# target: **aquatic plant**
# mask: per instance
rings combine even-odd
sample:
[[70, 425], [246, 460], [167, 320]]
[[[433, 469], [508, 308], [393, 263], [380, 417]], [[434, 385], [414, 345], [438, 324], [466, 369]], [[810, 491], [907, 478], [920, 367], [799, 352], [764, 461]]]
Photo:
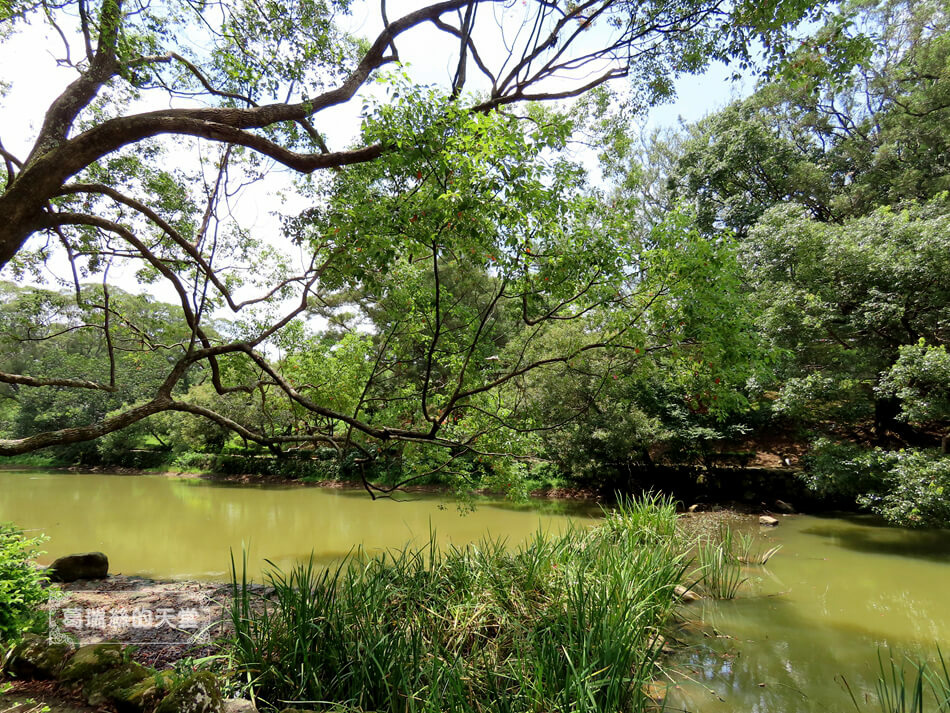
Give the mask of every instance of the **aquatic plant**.
[[540, 535], [513, 552], [501, 542], [488, 540], [465, 548], [408, 547], [368, 559], [349, 558], [334, 569], [318, 569], [311, 560], [285, 574], [274, 568], [265, 576], [272, 593], [265, 596], [246, 582], [246, 566], [233, 566], [231, 619], [234, 629], [231, 653], [234, 669], [254, 696], [270, 707], [342, 705], [348, 710], [407, 712], [445, 711], [518, 713], [538, 711], [584, 713], [644, 711], [653, 705], [646, 686], [656, 677], [662, 631], [675, 608], [674, 590], [686, 568], [686, 557], [675, 530], [675, 509], [668, 499], [624, 502], [596, 528], [571, 530], [559, 536]]
[[733, 540], [735, 556], [740, 563], [747, 565], [765, 565], [777, 552], [781, 550], [782, 545], [776, 545], [766, 549], [760, 547], [757, 539], [752, 533], [736, 533], [735, 539]]
[[[874, 688], [881, 713], [950, 713], [950, 670], [939, 646], [937, 646], [937, 664], [922, 658], [914, 658], [904, 655], [895, 660], [895, 654], [888, 652], [886, 657], [878, 649], [879, 676]], [[862, 710], [857, 698], [844, 676], [840, 679], [858, 712]]]

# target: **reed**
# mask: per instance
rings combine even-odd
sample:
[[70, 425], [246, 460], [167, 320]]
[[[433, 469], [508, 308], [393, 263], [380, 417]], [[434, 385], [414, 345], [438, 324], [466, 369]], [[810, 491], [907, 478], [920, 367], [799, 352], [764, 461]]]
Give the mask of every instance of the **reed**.
[[[950, 713], [950, 670], [939, 646], [937, 645], [936, 664], [921, 658], [913, 659], [905, 655], [895, 658], [894, 654], [889, 652], [886, 657], [878, 650], [879, 675], [875, 687], [877, 702], [881, 713]], [[843, 676], [841, 680], [857, 711], [862, 710], [857, 697], [847, 681]]]
[[697, 585], [706, 595], [718, 599], [734, 599], [741, 585], [747, 580], [742, 573], [741, 564], [735, 552], [735, 536], [731, 528], [723, 525], [716, 536], [704, 536], [697, 542], [696, 550], [699, 569], [694, 575], [698, 580]]
[[734, 553], [739, 562], [746, 565], [765, 565], [777, 552], [781, 550], [782, 545], [776, 545], [770, 548], [766, 549], [759, 546], [757, 539], [752, 533], [736, 533], [734, 541]]
[[263, 708], [293, 707], [400, 713], [445, 711], [519, 713], [537, 712], [610, 713], [643, 711], [654, 706], [643, 690], [657, 675], [660, 636], [675, 609], [674, 591], [688, 562], [675, 530], [676, 512], [671, 502], [656, 497], [624, 503], [593, 529], [572, 529], [560, 536], [539, 536], [513, 552], [500, 541], [485, 540], [477, 545], [440, 551], [431, 539], [427, 546], [398, 549], [371, 559], [350, 558], [333, 570], [320, 570], [310, 561], [285, 574], [273, 567], [265, 579], [274, 592], [266, 597], [252, 590], [246, 579], [246, 560], [239, 570], [232, 559], [232, 665]]

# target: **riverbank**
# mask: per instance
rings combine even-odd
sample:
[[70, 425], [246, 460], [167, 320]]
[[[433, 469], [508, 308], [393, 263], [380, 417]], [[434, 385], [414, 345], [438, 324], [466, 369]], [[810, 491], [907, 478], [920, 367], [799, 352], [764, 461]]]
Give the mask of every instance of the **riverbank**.
[[[215, 583], [161, 582], [126, 576], [63, 585], [64, 594], [53, 606], [50, 633], [53, 640], [66, 631], [85, 644], [114, 639], [128, 645], [133, 662], [174, 670], [176, 676], [189, 671], [196, 659], [228, 661], [227, 671], [211, 664], [232, 691], [252, 681], [250, 693], [279, 711], [287, 701], [334, 701], [346, 710], [401, 711], [410, 696], [422, 711], [461, 710], [570, 710], [579, 696], [588, 700], [607, 698], [595, 710], [642, 711], [656, 692], [657, 660], [664, 653], [687, 562], [676, 528], [676, 513], [669, 501], [656, 499], [625, 505], [592, 528], [576, 528], [559, 535], [539, 537], [512, 551], [496, 540], [460, 549], [411, 546], [367, 559], [351, 558], [352, 567], [323, 569], [310, 563], [272, 574], [267, 589], [246, 583], [240, 571], [237, 588]], [[172, 626], [155, 625], [148, 631], [134, 623], [117, 632], [110, 626], [117, 612], [131, 612], [134, 618], [147, 611], [172, 619]], [[200, 630], [174, 618], [199, 597], [209, 602]], [[189, 648], [172, 642], [175, 632], [207, 635]], [[236, 615], [227, 616], [229, 599]]]

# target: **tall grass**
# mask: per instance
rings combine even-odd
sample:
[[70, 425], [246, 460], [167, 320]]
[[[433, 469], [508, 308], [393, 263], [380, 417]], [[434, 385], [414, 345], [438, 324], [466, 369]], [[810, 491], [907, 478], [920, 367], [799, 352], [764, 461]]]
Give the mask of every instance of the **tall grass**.
[[[878, 651], [879, 674], [875, 689], [878, 704], [882, 713], [950, 713], [950, 670], [938, 645], [937, 650], [938, 666], [921, 659], [912, 659], [906, 656], [897, 661], [891, 653], [886, 658]], [[855, 695], [847, 681], [842, 676], [842, 681], [856, 709], [860, 713], [861, 708]]]
[[746, 580], [742, 573], [741, 564], [735, 551], [734, 532], [727, 526], [723, 526], [716, 537], [702, 537], [697, 544], [697, 556], [699, 567], [697, 574], [699, 578], [698, 584], [705, 594], [718, 599], [733, 599], [741, 586]]
[[312, 563], [296, 566], [288, 575], [273, 569], [266, 578], [274, 593], [265, 598], [252, 592], [242, 571], [233, 570], [233, 661], [249, 688], [265, 706], [325, 707], [336, 704], [346, 709], [397, 713], [449, 711], [514, 713], [570, 711], [576, 713], [644, 711], [653, 705], [643, 689], [655, 676], [661, 638], [655, 635], [667, 624], [674, 606], [673, 589], [681, 580], [687, 561], [675, 534], [675, 509], [668, 500], [650, 498], [623, 504], [594, 529], [573, 529], [560, 536], [538, 536], [512, 553], [498, 540], [440, 552], [434, 545], [396, 550], [369, 560], [350, 558], [334, 570], [318, 570]]

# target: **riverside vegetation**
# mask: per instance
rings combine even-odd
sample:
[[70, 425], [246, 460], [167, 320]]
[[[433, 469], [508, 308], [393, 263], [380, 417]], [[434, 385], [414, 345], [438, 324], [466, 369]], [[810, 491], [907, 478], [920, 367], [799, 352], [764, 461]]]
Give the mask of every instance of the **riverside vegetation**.
[[[230, 635], [218, 642], [218, 652], [201, 660], [184, 660], [159, 676], [135, 664], [136, 679], [161, 680], [164, 692], [192, 686], [193, 665], [213, 670], [223, 691], [254, 698], [262, 711], [296, 708], [352, 712], [371, 711], [645, 711], [657, 707], [669, 681], [677, 679], [677, 665], [666, 642], [681, 640], [680, 627], [691, 617], [686, 588], [720, 600], [736, 597], [747, 578], [779, 551], [776, 545], [765, 550], [752, 536], [699, 516], [679, 519], [670, 500], [658, 496], [622, 502], [594, 526], [535, 538], [513, 552], [494, 540], [463, 548], [409, 547], [368, 558], [359, 550], [328, 570], [309, 562], [283, 572], [274, 567], [262, 587], [246, 581], [246, 567], [232, 562]], [[877, 691], [852, 692], [853, 704], [862, 712], [876, 700], [884, 713], [941, 713], [950, 702], [950, 678], [941, 656], [938, 665], [881, 651]], [[26, 563], [33, 544], [11, 530], [5, 541], [5, 560], [32, 577], [5, 591], [5, 603], [30, 600], [35, 606], [22, 609], [7, 642], [35, 624], [36, 605], [45, 595], [38, 572]], [[89, 685], [89, 695], [104, 695], [98, 685]], [[35, 636], [23, 644], [38, 646]]]
[[274, 594], [261, 603], [236, 573], [232, 614], [234, 640], [231, 656], [239, 678], [256, 697], [275, 707], [318, 702], [340, 705], [342, 710], [409, 711], [579, 711], [643, 711], [655, 705], [646, 688], [657, 676], [664, 631], [671, 626], [676, 607], [676, 593], [690, 562], [677, 528], [672, 502], [655, 498], [623, 503], [594, 528], [572, 530], [555, 537], [540, 536], [512, 553], [498, 540], [441, 552], [433, 547], [400, 550], [363, 562], [358, 554], [334, 570], [319, 571], [312, 563], [268, 576]]

